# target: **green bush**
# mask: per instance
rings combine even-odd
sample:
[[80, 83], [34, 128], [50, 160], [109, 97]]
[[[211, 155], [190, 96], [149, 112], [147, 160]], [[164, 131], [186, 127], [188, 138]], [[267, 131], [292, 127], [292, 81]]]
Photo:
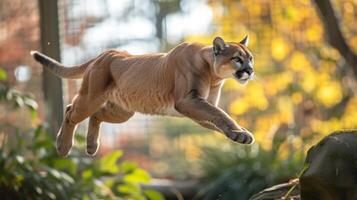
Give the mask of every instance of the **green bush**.
[[[263, 150], [257, 144], [247, 147], [233, 144], [229, 149], [216, 148], [204, 148], [204, 155], [202, 156], [201, 165], [205, 175], [205, 181], [208, 185], [197, 195], [199, 199], [211, 200], [222, 199], [249, 199], [252, 195], [269, 186], [287, 181], [297, 176], [300, 170], [302, 169], [304, 156], [302, 151], [290, 151], [286, 159], [282, 160], [278, 157], [278, 152], [274, 150]], [[277, 147], [272, 149], [279, 149]], [[279, 146], [277, 143], [275, 146]]]
[[149, 182], [150, 178], [149, 174], [132, 163], [126, 162], [118, 162], [123, 153], [120, 151], [115, 151], [99, 159], [75, 157], [64, 158], [58, 157], [55, 151], [53, 139], [40, 127], [30, 134], [32, 137], [25, 139], [22, 134], [17, 134], [16, 143], [4, 141], [2, 148], [0, 150], [0, 189], [1, 199], [116, 199], [120, 197], [127, 199], [144, 200], [144, 199], [157, 200], [163, 199], [161, 194], [151, 190], [145, 190], [141, 189], [140, 184]]

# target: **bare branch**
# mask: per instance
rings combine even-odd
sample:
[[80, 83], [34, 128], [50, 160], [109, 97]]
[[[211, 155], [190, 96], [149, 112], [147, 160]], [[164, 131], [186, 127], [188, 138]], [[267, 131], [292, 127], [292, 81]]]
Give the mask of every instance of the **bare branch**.
[[342, 56], [343, 56], [347, 63], [352, 69], [356, 79], [357, 77], [357, 56], [352, 50], [347, 43], [342, 33], [339, 25], [339, 21], [334, 11], [331, 3], [330, 0], [312, 0], [314, 1], [316, 6], [315, 6], [323, 23], [325, 31], [328, 41], [332, 47], [336, 48]]

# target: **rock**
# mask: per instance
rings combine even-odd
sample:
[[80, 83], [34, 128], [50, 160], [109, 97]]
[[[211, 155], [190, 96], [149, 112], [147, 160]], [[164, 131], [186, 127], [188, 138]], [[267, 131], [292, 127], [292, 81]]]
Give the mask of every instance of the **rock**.
[[302, 200], [357, 200], [357, 130], [353, 131], [343, 131], [334, 133], [326, 137], [309, 150], [305, 162], [306, 169], [300, 178], [300, 192]]

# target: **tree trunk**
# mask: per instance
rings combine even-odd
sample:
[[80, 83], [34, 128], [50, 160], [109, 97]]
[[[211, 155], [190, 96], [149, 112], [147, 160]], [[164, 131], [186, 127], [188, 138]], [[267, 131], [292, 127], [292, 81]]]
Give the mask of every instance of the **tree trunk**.
[[331, 3], [330, 0], [312, 0], [314, 1], [316, 6], [315, 6], [323, 23], [326, 36], [328, 41], [331, 46], [338, 50], [341, 55], [345, 60], [348, 65], [352, 68], [355, 77], [357, 80], [357, 56], [352, 50], [347, 43], [345, 39], [342, 34], [339, 24], [339, 21], [334, 11]]

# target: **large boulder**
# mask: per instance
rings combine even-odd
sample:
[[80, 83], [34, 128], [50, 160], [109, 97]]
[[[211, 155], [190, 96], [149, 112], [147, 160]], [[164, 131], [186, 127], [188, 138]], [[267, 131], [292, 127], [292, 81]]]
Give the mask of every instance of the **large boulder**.
[[316, 145], [310, 148], [306, 156], [304, 171], [298, 181], [297, 179], [288, 183], [277, 185], [266, 189], [256, 194], [249, 199], [252, 200], [272, 200], [283, 199], [287, 195], [287, 199], [316, 200], [357, 200], [357, 130], [352, 130], [350, 131], [342, 131], [333, 133], [323, 139]]
[[300, 178], [300, 194], [302, 200], [357, 200], [357, 130], [352, 131], [343, 131], [334, 133], [326, 137], [308, 151], [307, 157], [305, 163], [306, 169]]

